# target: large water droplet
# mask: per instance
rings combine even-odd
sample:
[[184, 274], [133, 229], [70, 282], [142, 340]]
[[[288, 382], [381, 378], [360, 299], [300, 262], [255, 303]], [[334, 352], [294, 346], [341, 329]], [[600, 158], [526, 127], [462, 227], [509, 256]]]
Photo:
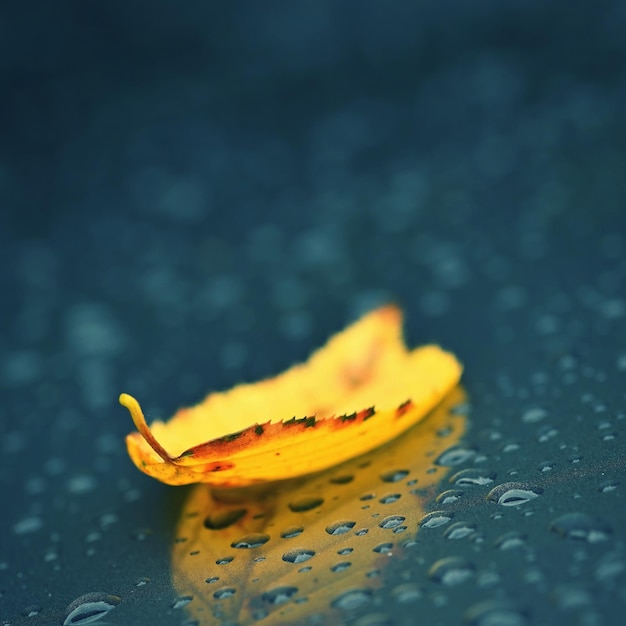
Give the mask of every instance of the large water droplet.
[[454, 586], [463, 583], [473, 576], [475, 571], [475, 567], [472, 563], [461, 557], [448, 557], [438, 561], [432, 565], [428, 573], [429, 577], [433, 580], [447, 586]]
[[236, 509], [207, 516], [204, 521], [204, 525], [207, 529], [216, 530], [220, 530], [228, 527], [240, 520], [248, 511], [244, 508]]
[[121, 598], [117, 596], [108, 594], [101, 592], [91, 592], [83, 595], [74, 600], [66, 609], [63, 626], [81, 626], [95, 621], [100, 619], [120, 603]]
[[283, 604], [287, 602], [298, 592], [298, 588], [294, 586], [281, 585], [263, 593], [261, 597], [263, 601], [273, 605]]
[[285, 553], [282, 557], [283, 561], [289, 562], [297, 564], [302, 563], [309, 560], [315, 555], [315, 551], [307, 549], [301, 548], [296, 548]]
[[501, 484], [490, 491], [487, 496], [488, 500], [496, 503], [502, 506], [518, 506], [536, 498], [543, 493], [543, 489], [535, 486], [531, 486], [521, 483], [510, 482]]
[[437, 496], [436, 501], [440, 504], [448, 505], [453, 504], [459, 501], [463, 496], [464, 492], [460, 490], [448, 490], [443, 492]]
[[370, 603], [373, 594], [371, 590], [366, 588], [356, 588], [347, 591], [336, 597], [331, 603], [332, 607], [348, 611], [363, 607]]
[[245, 536], [238, 540], [231, 543], [231, 547], [241, 549], [246, 549], [259, 547], [267, 542], [271, 538], [266, 534], [259, 533], [255, 534], [250, 534]]
[[323, 498], [315, 497], [303, 497], [289, 503], [288, 506], [293, 512], [305, 512], [321, 506], [324, 502]]
[[611, 527], [603, 520], [585, 513], [572, 512], [563, 515], [554, 520], [550, 525], [550, 529], [563, 537], [574, 540], [585, 541], [589, 543], [595, 543], [608, 540], [612, 533]]
[[326, 532], [331, 535], [339, 535], [344, 534], [350, 531], [354, 527], [356, 523], [353, 521], [337, 521], [326, 527]]

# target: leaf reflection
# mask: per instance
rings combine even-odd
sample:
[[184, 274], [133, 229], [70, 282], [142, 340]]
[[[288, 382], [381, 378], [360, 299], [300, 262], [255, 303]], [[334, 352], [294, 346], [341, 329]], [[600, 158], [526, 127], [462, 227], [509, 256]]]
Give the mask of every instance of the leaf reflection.
[[416, 535], [427, 504], [433, 500], [435, 488], [444, 476], [445, 469], [433, 463], [441, 453], [457, 443], [465, 432], [467, 420], [458, 407], [465, 406], [465, 391], [457, 386], [424, 422], [419, 423], [400, 438], [372, 452], [308, 478], [269, 484], [261, 491], [244, 490], [217, 492], [202, 484], [193, 487], [181, 511], [172, 552], [172, 581], [177, 595], [194, 597], [184, 608], [190, 619], [203, 626], [225, 622], [273, 624], [295, 623], [316, 615], [334, 624], [351, 611], [371, 603], [375, 592], [384, 582], [380, 572]]

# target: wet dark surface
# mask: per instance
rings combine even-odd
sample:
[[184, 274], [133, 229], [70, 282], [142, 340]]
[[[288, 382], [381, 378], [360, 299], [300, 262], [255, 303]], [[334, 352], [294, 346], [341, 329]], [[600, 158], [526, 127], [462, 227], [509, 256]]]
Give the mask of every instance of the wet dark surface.
[[[437, 341], [461, 358], [470, 408], [464, 435], [440, 465], [416, 444], [416, 460], [432, 463], [431, 487], [413, 494], [417, 468], [394, 484], [354, 467], [350, 485], [326, 478], [277, 491], [276, 525], [266, 545], [244, 551], [315, 547], [310, 570], [325, 591], [305, 598], [297, 573], [287, 575], [280, 588], [232, 574], [236, 599], [257, 585], [251, 600], [258, 623], [277, 623], [279, 611], [298, 607], [298, 623], [412, 624], [416, 614], [428, 624], [617, 624], [626, 607], [624, 468], [626, 352], [626, 12], [623, 2], [394, 2], [234, 3], [209, 9], [204, 2], [106, 2], [97, 9], [85, 3], [18, 3], [0, 8], [0, 286], [0, 482], [4, 504], [0, 518], [0, 623], [60, 625], [71, 602], [87, 593], [107, 624], [213, 623], [207, 615], [232, 601], [228, 591], [181, 597], [171, 579], [182, 525], [197, 490], [163, 486], [137, 472], [126, 455], [123, 437], [133, 426], [116, 398], [122, 390], [140, 397], [148, 416], [167, 416], [213, 391], [276, 373], [306, 356], [360, 313], [390, 299], [403, 305], [409, 345]], [[318, 495], [328, 489], [321, 512], [281, 513], [290, 497]], [[339, 554], [329, 567], [317, 566], [334, 547], [327, 526], [354, 540], [354, 558]], [[378, 524], [390, 514], [406, 518], [406, 539]], [[376, 549], [385, 566], [355, 556]], [[207, 579], [215, 574], [215, 557], [207, 566]], [[369, 468], [387, 461], [382, 450]], [[204, 618], [190, 610], [205, 605]]]

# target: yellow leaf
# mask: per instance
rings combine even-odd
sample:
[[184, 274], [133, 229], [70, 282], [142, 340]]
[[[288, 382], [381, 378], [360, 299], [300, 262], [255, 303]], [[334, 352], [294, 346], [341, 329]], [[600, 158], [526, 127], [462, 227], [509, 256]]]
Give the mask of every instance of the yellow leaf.
[[228, 391], [208, 395], [203, 402], [191, 408], [180, 409], [168, 423], [157, 421], [148, 427], [138, 402], [129, 394], [121, 394], [119, 402], [128, 409], [139, 432], [128, 435], [126, 439], [129, 455], [139, 469], [164, 483], [175, 485], [202, 482], [220, 488], [242, 487], [295, 477], [322, 470], [369, 451], [395, 438], [430, 412], [459, 381], [462, 369], [455, 356], [432, 344], [408, 351], [402, 339], [402, 313], [396, 306], [388, 305], [373, 311], [333, 338], [304, 364], [298, 365], [275, 377], [252, 384], [242, 384]]
[[[382, 612], [389, 606], [395, 614], [404, 606], [404, 611], [415, 609], [415, 596], [421, 593], [414, 583], [398, 581], [398, 574], [385, 577], [385, 568], [392, 562], [410, 564], [423, 553], [412, 546], [443, 530], [430, 527], [425, 515], [449, 469], [436, 461], [445, 451], [458, 444], [468, 425], [463, 409], [466, 398], [461, 386], [454, 388], [425, 421], [410, 429], [405, 435], [376, 450], [315, 475], [266, 486], [264, 493], [236, 490], [220, 491], [201, 484], [191, 488], [179, 513], [171, 552], [173, 588], [185, 604], [186, 617], [202, 626], [222, 624], [262, 624], [266, 626], [313, 623], [339, 624], [353, 623], [354, 609]], [[385, 592], [388, 603], [375, 600], [383, 585], [396, 585]], [[441, 516], [436, 523], [444, 524], [450, 508], [444, 505], [434, 516]]]

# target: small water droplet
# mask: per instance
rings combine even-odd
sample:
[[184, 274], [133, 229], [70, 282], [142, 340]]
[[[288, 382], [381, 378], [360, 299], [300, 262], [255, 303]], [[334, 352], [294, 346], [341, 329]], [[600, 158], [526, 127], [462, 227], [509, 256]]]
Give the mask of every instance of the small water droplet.
[[487, 495], [487, 499], [501, 506], [518, 506], [526, 503], [536, 498], [543, 493], [543, 489], [535, 486], [531, 486], [521, 483], [510, 482], [504, 483], [492, 489]]
[[382, 543], [376, 546], [372, 549], [374, 552], [381, 553], [388, 553], [392, 551], [393, 547], [393, 543], [387, 542], [386, 543]]
[[331, 478], [329, 482], [333, 484], [337, 484], [341, 485], [343, 484], [347, 484], [353, 481], [354, 480], [354, 476], [350, 475], [342, 475]]
[[552, 426], [547, 425], [540, 428], [537, 432], [537, 441], [540, 443], [544, 443], [557, 436], [558, 432], [557, 428]]
[[331, 524], [326, 527], [326, 532], [331, 535], [339, 535], [344, 534], [350, 531], [354, 527], [356, 523], [353, 521], [347, 521], [337, 521]]
[[592, 604], [592, 596], [590, 590], [579, 584], [563, 584], [556, 587], [551, 594], [555, 603], [560, 609], [567, 610], [576, 610]]
[[616, 490], [620, 483], [618, 480], [608, 480], [601, 483], [598, 487], [598, 491], [602, 493], [607, 493]]
[[395, 515], [391, 515], [393, 516], [388, 516], [384, 518], [379, 522], [378, 526], [382, 528], [388, 529], [392, 529], [398, 526], [407, 519], [403, 516]]
[[172, 608], [177, 610], [182, 608], [186, 606], [193, 600], [193, 596], [189, 595], [178, 596], [172, 603]]
[[[40, 605], [33, 604], [26, 607], [21, 611], [21, 616], [29, 618], [34, 617], [40, 613], [42, 609]], [[81, 623], [87, 623], [86, 621]]]
[[370, 603], [373, 594], [371, 590], [366, 588], [354, 588], [356, 589], [351, 589], [337, 596], [331, 603], [331, 607], [348, 611], [364, 607]]
[[216, 560], [216, 564], [219, 565], [223, 565], [231, 563], [234, 560], [234, 556], [226, 556]]
[[279, 605], [287, 602], [298, 592], [298, 588], [294, 586], [282, 585], [269, 590], [263, 593], [261, 597], [263, 601], [273, 605]]
[[585, 541], [589, 543], [596, 543], [608, 540], [612, 533], [611, 527], [603, 520], [585, 513], [572, 512], [560, 516], [551, 523], [550, 529], [563, 537], [574, 540]]
[[552, 461], [543, 461], [545, 462], [540, 463], [538, 467], [539, 471], [543, 473], [549, 472], [549, 471], [553, 470], [556, 465], [556, 463]]
[[214, 514], [206, 517], [204, 521], [205, 528], [212, 530], [220, 530], [228, 527], [234, 524], [247, 514], [247, 510], [244, 508], [237, 509]]
[[121, 602], [121, 598], [117, 596], [100, 592], [92, 592], [83, 595], [77, 598], [66, 608], [63, 626], [81, 626], [95, 621], [101, 618], [114, 608]]
[[390, 504], [395, 502], [401, 498], [401, 494], [397, 493], [392, 493], [394, 494], [388, 494], [383, 496], [378, 500], [382, 504]]
[[256, 548], [261, 546], [268, 542], [270, 538], [269, 535], [261, 533], [254, 533], [245, 536], [238, 540], [231, 543], [231, 547], [241, 549], [247, 549]]
[[340, 562], [335, 564], [330, 568], [331, 572], [336, 573], [338, 573], [346, 570], [351, 566], [351, 562], [345, 561], [344, 562]]
[[444, 537], [447, 539], [456, 540], [465, 538], [474, 534], [476, 528], [475, 524], [464, 522], [456, 522], [449, 527], [444, 533]]
[[450, 512], [440, 511], [434, 511], [422, 517], [419, 522], [419, 526], [425, 528], [432, 529], [446, 524], [450, 522], [454, 516], [454, 513]]
[[540, 421], [544, 419], [548, 416], [548, 412], [545, 409], [537, 407], [526, 410], [522, 415], [522, 421], [526, 423], [535, 423]]
[[465, 559], [458, 557], [447, 557], [436, 562], [430, 569], [428, 573], [429, 577], [434, 581], [442, 584], [446, 586], [454, 586], [463, 583], [473, 576], [475, 571], [475, 566], [470, 562]]
[[300, 526], [293, 526], [295, 527], [290, 527], [281, 532], [281, 538], [287, 539], [295, 537], [299, 535], [303, 532], [304, 528]]
[[150, 582], [150, 579], [146, 577], [141, 577], [135, 581], [135, 586], [140, 587], [140, 586], [144, 586]]
[[445, 451], [436, 458], [435, 464], [446, 467], [452, 467], [460, 465], [469, 461], [475, 456], [476, 450], [470, 447], [454, 446]]
[[499, 549], [504, 551], [524, 547], [526, 542], [526, 536], [518, 531], [510, 531], [497, 538], [494, 545]]
[[309, 511], [322, 505], [324, 501], [323, 498], [315, 497], [304, 497], [287, 504], [291, 511], [296, 512], [304, 512]]
[[391, 470], [384, 473], [380, 475], [381, 480], [388, 483], [397, 482], [405, 478], [409, 474], [409, 470], [401, 469], [396, 470]]
[[485, 486], [493, 483], [496, 477], [494, 472], [481, 468], [467, 468], [456, 473], [449, 479], [451, 483], [460, 486]]
[[232, 587], [223, 587], [213, 592], [213, 598], [219, 600], [229, 598], [233, 596], [236, 592], [236, 588]]
[[360, 499], [362, 501], [366, 501], [374, 499], [376, 496], [375, 494], [371, 493], [361, 496]]
[[436, 501], [440, 504], [449, 505], [457, 502], [464, 496], [464, 492], [460, 490], [448, 490], [443, 492], [437, 496]]
[[469, 608], [465, 614], [465, 621], [472, 626], [524, 626], [527, 621], [524, 613], [520, 611], [513, 606], [506, 602], [495, 600], [496, 601], [489, 600], [479, 603]]
[[211, 576], [206, 579], [205, 582], [211, 584], [216, 582], [219, 581], [219, 576]]
[[392, 597], [399, 603], [407, 603], [415, 601], [422, 597], [422, 592], [419, 587], [412, 583], [405, 583], [394, 588], [391, 593]]
[[289, 551], [282, 555], [282, 560], [284, 561], [299, 564], [309, 560], [315, 555], [315, 551], [307, 549], [302, 548], [298, 548]]
[[348, 547], [338, 550], [337, 553], [339, 555], [344, 555], [349, 554], [353, 552], [353, 548]]

